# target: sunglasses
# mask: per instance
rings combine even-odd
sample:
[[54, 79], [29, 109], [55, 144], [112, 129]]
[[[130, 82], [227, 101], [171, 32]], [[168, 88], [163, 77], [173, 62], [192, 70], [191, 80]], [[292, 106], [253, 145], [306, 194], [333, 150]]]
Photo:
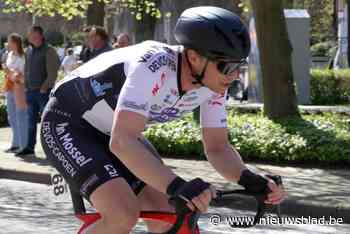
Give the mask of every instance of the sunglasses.
[[240, 61], [218, 61], [217, 64], [217, 68], [220, 73], [224, 75], [229, 75], [236, 71], [239, 67], [246, 64], [248, 62], [244, 59]]

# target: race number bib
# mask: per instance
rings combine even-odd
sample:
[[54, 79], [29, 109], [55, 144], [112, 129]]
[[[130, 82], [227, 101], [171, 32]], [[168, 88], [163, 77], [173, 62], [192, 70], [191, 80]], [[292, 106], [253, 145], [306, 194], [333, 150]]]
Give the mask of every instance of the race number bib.
[[68, 185], [61, 174], [58, 171], [54, 170], [51, 174], [51, 186], [50, 191], [51, 189], [51, 194], [53, 194], [55, 198], [60, 198], [58, 199], [65, 198], [66, 198], [70, 196], [69, 190], [69, 186]]

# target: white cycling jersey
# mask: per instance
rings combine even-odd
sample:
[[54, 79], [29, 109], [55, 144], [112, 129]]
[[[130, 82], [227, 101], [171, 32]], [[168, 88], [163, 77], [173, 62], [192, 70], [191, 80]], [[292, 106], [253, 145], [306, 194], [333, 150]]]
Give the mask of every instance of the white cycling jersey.
[[173, 46], [153, 41], [147, 41], [136, 45], [106, 52], [91, 60], [74, 71], [54, 87], [52, 94], [72, 117], [82, 117], [98, 130], [106, 134], [110, 134], [111, 130], [114, 111], [128, 110], [145, 116], [150, 123], [162, 123], [178, 118], [200, 106], [200, 121], [202, 127], [226, 127], [225, 95], [215, 93], [207, 88], [203, 87], [183, 93], [180, 81], [181, 67], [181, 46]]

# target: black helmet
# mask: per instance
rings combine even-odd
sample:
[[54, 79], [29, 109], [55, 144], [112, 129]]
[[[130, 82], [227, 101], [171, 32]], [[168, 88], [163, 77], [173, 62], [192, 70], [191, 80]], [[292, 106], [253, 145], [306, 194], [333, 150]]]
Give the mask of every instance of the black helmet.
[[203, 6], [190, 8], [184, 11], [179, 18], [174, 30], [175, 38], [177, 42], [188, 48], [192, 48], [204, 56], [214, 59], [219, 59], [240, 60], [244, 59], [248, 56], [250, 49], [250, 40], [248, 30], [239, 17], [235, 14], [227, 10], [217, 7]]

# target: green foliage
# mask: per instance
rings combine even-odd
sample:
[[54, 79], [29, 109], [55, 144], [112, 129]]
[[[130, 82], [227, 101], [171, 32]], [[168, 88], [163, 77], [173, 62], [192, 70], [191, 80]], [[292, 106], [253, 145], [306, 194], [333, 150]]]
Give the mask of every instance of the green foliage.
[[311, 24], [311, 43], [312, 45], [316, 43], [332, 40], [334, 40], [336, 36], [336, 32], [333, 29], [333, 0], [295, 0], [295, 5], [294, 3], [295, 8], [302, 8], [307, 9], [310, 16]]
[[311, 103], [314, 105], [329, 105], [342, 104], [349, 103], [350, 99], [350, 69], [338, 70], [334, 70], [312, 69], [311, 72], [311, 78], [310, 82], [311, 90]]
[[75, 46], [80, 45], [84, 44], [84, 43], [86, 36], [84, 32], [74, 32], [76, 33], [72, 33], [67, 37], [69, 37], [69, 41], [71, 41], [74, 47]]
[[[232, 145], [240, 152], [244, 159], [262, 160], [272, 162], [298, 162], [313, 163], [318, 162], [322, 163], [335, 164], [350, 163], [350, 122], [348, 118], [342, 116], [329, 114], [323, 115], [315, 115], [303, 116], [303, 119], [296, 118], [292, 118], [277, 122], [273, 122], [260, 114], [241, 114], [231, 111], [228, 119], [229, 129], [229, 138]], [[182, 120], [176, 121], [161, 125], [155, 125], [148, 128], [145, 134], [155, 146], [161, 154], [175, 156], [179, 155], [197, 158], [204, 158], [203, 148], [200, 139], [200, 129], [194, 122], [192, 118], [189, 116]]]
[[311, 55], [314, 56], [325, 56], [329, 57], [334, 56], [334, 54], [335, 42], [331, 41], [325, 41], [327, 42], [322, 42], [314, 44], [310, 49], [311, 51]]
[[53, 46], [58, 47], [63, 45], [64, 43], [64, 37], [63, 33], [55, 31], [47, 31], [45, 34], [46, 41]]
[[156, 125], [151, 126], [153, 127], [148, 128], [145, 134], [150, 141], [154, 144], [159, 151], [165, 154], [180, 155], [186, 155], [190, 154], [203, 155], [201, 144], [200, 135], [200, 131], [197, 124], [192, 120], [191, 116], [188, 115], [186, 118], [166, 124]]
[[145, 15], [149, 15], [158, 19], [162, 16], [161, 12], [158, 7], [160, 0], [119, 0], [121, 8], [122, 7], [128, 8], [131, 14], [135, 16], [136, 20], [140, 21], [141, 20], [143, 19]]
[[1, 69], [0, 71], [0, 93], [1, 93], [4, 83], [4, 75], [5, 75], [3, 71]]
[[[69, 20], [76, 16], [83, 17], [88, 7], [92, 2], [91, 0], [67, 0], [63, 1], [59, 0], [19, 0], [21, 1], [15, 0], [5, 0], [6, 7], [2, 10], [8, 13], [13, 12], [17, 12], [26, 11], [39, 16], [48, 16], [52, 17], [58, 14]], [[102, 1], [109, 2], [108, 0], [104, 0]]]
[[[95, 2], [93, 1], [103, 2], [109, 4], [113, 2], [112, 0], [64, 0], [66, 1], [58, 0], [3, 0], [6, 5], [4, 9], [1, 10], [6, 13], [12, 13], [26, 11], [38, 16], [48, 16], [52, 17], [57, 14], [62, 16], [68, 20], [70, 20], [74, 17], [78, 16], [81, 17], [85, 17], [86, 12], [89, 6]], [[145, 14], [150, 15], [156, 18], [161, 18], [161, 13], [157, 5], [160, 0], [119, 0], [115, 2], [117, 2], [120, 7], [124, 7], [129, 8], [131, 12], [137, 20], [141, 20]]]

